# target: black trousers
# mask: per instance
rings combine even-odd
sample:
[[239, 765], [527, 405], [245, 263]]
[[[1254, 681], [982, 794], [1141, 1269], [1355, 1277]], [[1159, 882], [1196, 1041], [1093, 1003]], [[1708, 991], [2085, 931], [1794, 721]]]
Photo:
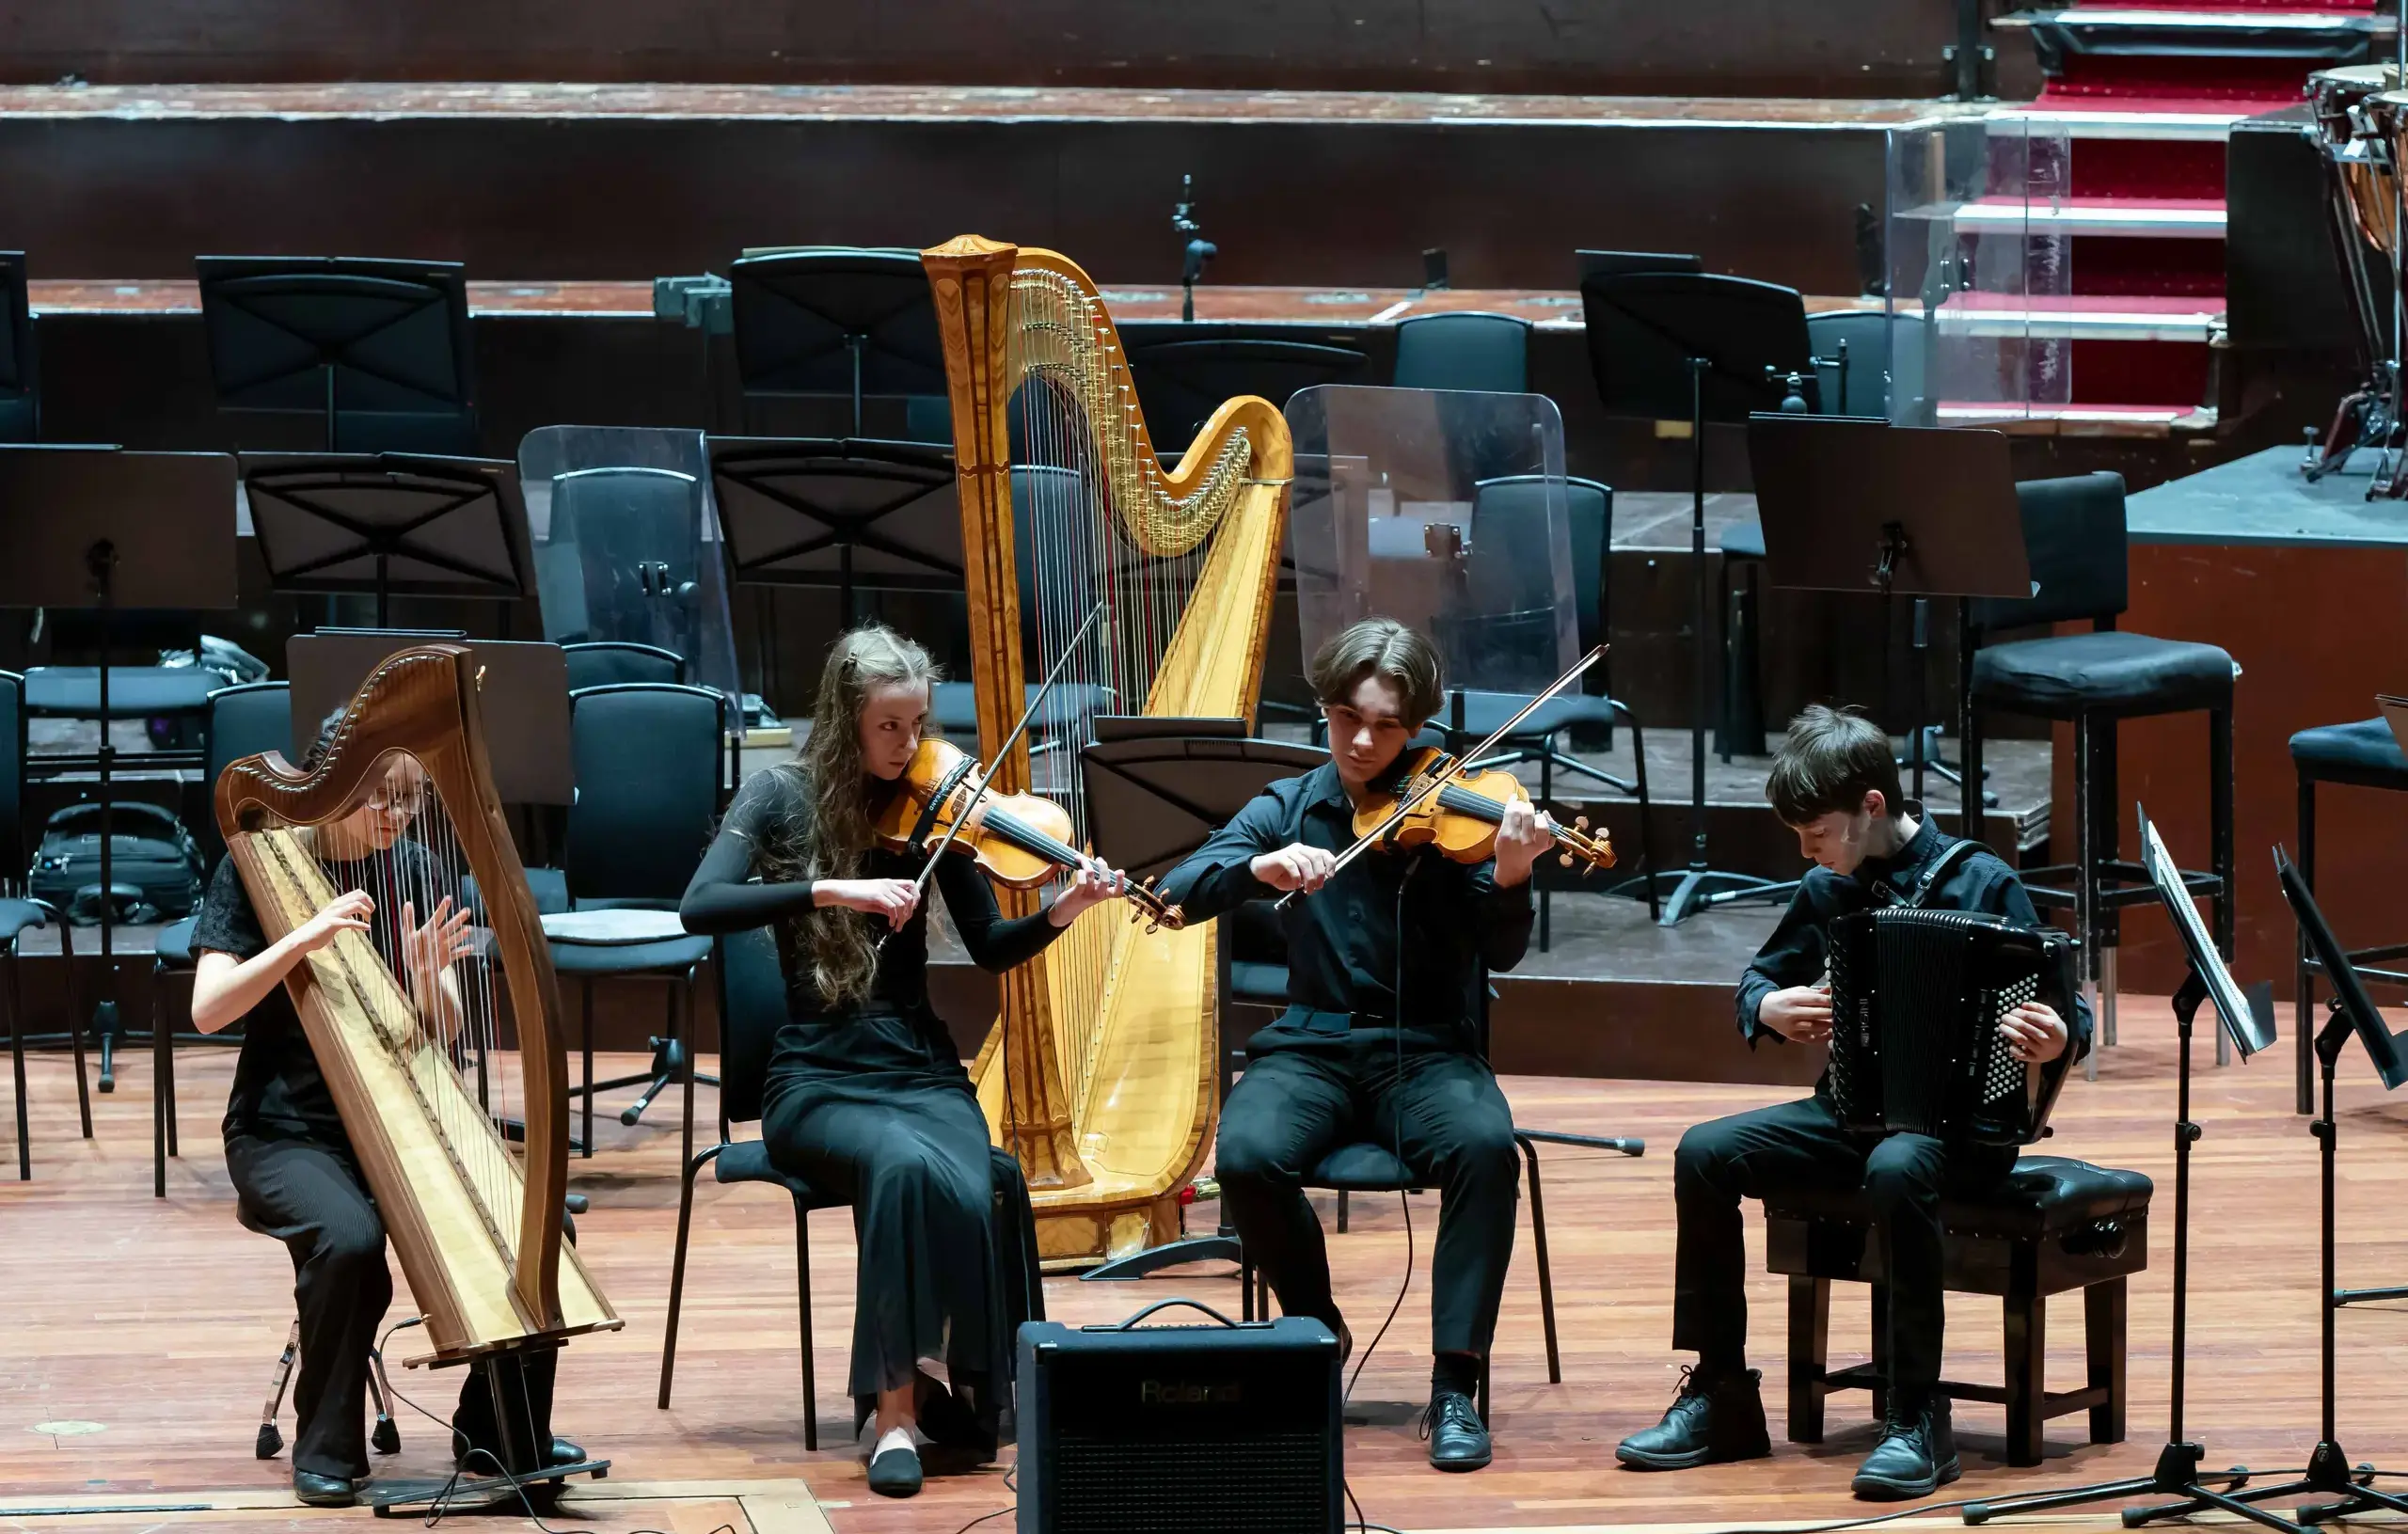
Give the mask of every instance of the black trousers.
[[[301, 1355], [293, 1397], [298, 1426], [291, 1460], [295, 1470], [354, 1479], [370, 1474], [366, 1437], [365, 1400], [371, 1351], [392, 1294], [381, 1217], [349, 1148], [310, 1138], [229, 1132], [226, 1141], [227, 1161], [244, 1226], [284, 1241], [293, 1263]], [[531, 1352], [503, 1386], [509, 1411], [525, 1414], [522, 1433], [539, 1451], [547, 1446], [556, 1352]], [[501, 1451], [491, 1390], [483, 1371], [472, 1368], [464, 1382], [453, 1420], [453, 1447]], [[480, 1459], [469, 1467], [490, 1473], [496, 1466]]]
[[1217, 1143], [1216, 1172], [1229, 1214], [1250, 1259], [1263, 1271], [1286, 1314], [1315, 1317], [1335, 1329], [1340, 1320], [1332, 1290], [1323, 1231], [1303, 1190], [1303, 1178], [1326, 1154], [1346, 1144], [1367, 1142], [1397, 1148], [1417, 1177], [1443, 1194], [1431, 1278], [1433, 1350], [1436, 1352], [1487, 1356], [1513, 1249], [1518, 1190], [1518, 1163], [1511, 1111], [1488, 1066], [1475, 1054], [1408, 1037], [1401, 1058], [1394, 1032], [1357, 1029], [1350, 1035], [1266, 1048], [1263, 1034], [1249, 1044], [1249, 1064], [1223, 1109]]
[[1747, 1329], [1741, 1199], [1808, 1188], [1861, 1188], [1874, 1207], [1877, 1238], [1883, 1241], [1889, 1280], [1889, 1359], [1893, 1384], [1912, 1403], [1940, 1378], [1944, 1322], [1941, 1198], [1952, 1187], [1983, 1185], [2005, 1175], [2017, 1158], [2013, 1147], [1954, 1146], [1930, 1136], [1896, 1132], [1879, 1140], [1844, 1132], [1828, 1101], [1820, 1096], [1699, 1124], [1685, 1132], [1673, 1158], [1677, 1233], [1673, 1346], [1697, 1352], [1706, 1363], [1735, 1368], [1743, 1361]]

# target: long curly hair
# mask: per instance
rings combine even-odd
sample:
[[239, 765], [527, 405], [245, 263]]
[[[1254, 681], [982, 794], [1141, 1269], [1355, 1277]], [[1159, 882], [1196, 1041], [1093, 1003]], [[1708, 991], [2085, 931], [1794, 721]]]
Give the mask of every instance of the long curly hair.
[[[858, 721], [866, 700], [879, 688], [934, 688], [939, 670], [922, 646], [881, 625], [870, 624], [842, 635], [829, 654], [816, 696], [809, 736], [794, 759], [771, 770], [794, 774], [809, 816], [798, 815], [756, 853], [766, 880], [796, 881], [860, 878], [874, 843], [870, 785], [863, 764]], [[847, 908], [815, 908], [797, 920], [801, 958], [807, 959], [814, 986], [831, 1007], [866, 999], [874, 979], [877, 957], [867, 924]]]

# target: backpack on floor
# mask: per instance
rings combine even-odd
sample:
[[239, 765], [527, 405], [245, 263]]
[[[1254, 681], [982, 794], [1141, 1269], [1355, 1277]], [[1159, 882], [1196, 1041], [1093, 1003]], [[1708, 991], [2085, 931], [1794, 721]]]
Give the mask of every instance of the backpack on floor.
[[[119, 922], [146, 923], [178, 919], [192, 913], [203, 892], [203, 859], [193, 838], [172, 813], [155, 804], [132, 800], [112, 805], [111, 878], [119, 894]], [[102, 916], [100, 805], [87, 802], [65, 808], [51, 815], [28, 873], [28, 894], [65, 911], [71, 925], [96, 925]]]

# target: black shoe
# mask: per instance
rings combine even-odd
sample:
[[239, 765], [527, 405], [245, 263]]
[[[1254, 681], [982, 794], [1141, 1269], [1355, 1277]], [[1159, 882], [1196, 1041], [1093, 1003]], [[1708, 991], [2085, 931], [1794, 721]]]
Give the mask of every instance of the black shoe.
[[342, 1508], [356, 1505], [358, 1489], [352, 1478], [329, 1476], [295, 1469], [292, 1478], [293, 1494], [298, 1502], [311, 1507]]
[[1452, 1472], [1467, 1472], [1487, 1466], [1492, 1461], [1492, 1440], [1470, 1398], [1458, 1390], [1435, 1389], [1421, 1423], [1421, 1433], [1430, 1440], [1429, 1462], [1434, 1468]]
[[1616, 1458], [1624, 1464], [1641, 1470], [1671, 1470], [1765, 1457], [1771, 1451], [1760, 1393], [1761, 1371], [1731, 1370], [1709, 1376], [1695, 1368], [1684, 1368], [1676, 1398], [1656, 1426], [1629, 1435], [1616, 1447]]
[[555, 1436], [550, 1442], [546, 1463], [553, 1467], [583, 1463], [588, 1455], [581, 1446], [563, 1437]]
[[915, 1423], [934, 1446], [954, 1449], [983, 1447], [990, 1436], [981, 1429], [975, 1410], [944, 1384], [923, 1373], [918, 1375], [915, 1395]]
[[1893, 1394], [1885, 1434], [1862, 1464], [1851, 1483], [1857, 1497], [1869, 1500], [1902, 1500], [1925, 1496], [1960, 1477], [1961, 1465], [1954, 1442], [1949, 1401], [1939, 1395], [1920, 1406], [1904, 1405]]
[[[503, 1472], [498, 1455], [478, 1446], [467, 1446], [462, 1443], [460, 1435], [455, 1431], [455, 1467], [471, 1473], [498, 1475]], [[581, 1446], [566, 1438], [555, 1436], [549, 1443], [545, 1461], [547, 1466], [563, 1466], [583, 1463], [588, 1456]]]
[[866, 1478], [869, 1490], [879, 1495], [900, 1498], [915, 1495], [922, 1488], [923, 1473], [919, 1457], [913, 1449], [896, 1447], [877, 1454], [868, 1466]]

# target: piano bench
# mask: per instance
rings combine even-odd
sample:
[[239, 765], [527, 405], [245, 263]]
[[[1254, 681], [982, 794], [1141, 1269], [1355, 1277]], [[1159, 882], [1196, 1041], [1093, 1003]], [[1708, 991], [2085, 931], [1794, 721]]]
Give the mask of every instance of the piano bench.
[[[1939, 1388], [1953, 1399], [2001, 1403], [2006, 1408], [2009, 1464], [2027, 1467], [2042, 1462], [2042, 1424], [2051, 1418], [2087, 1409], [2092, 1444], [2122, 1442], [2127, 1414], [2127, 1276], [2147, 1268], [2147, 1214], [2153, 1185], [2146, 1176], [2064, 1158], [2027, 1155], [2003, 1182], [1977, 1194], [1943, 1199], [1943, 1273], [1947, 1290], [1995, 1295], [2003, 1299], [2005, 1382], [2001, 1387], [1942, 1381]], [[1887, 1291], [1879, 1243], [1871, 1240], [1871, 1216], [1859, 1191], [1834, 1190], [1785, 1194], [1766, 1205], [1767, 1270], [1789, 1276], [1787, 1436], [1791, 1442], [1816, 1443], [1823, 1439], [1824, 1398], [1836, 1390], [1870, 1389], [1877, 1419], [1886, 1409]], [[2049, 1297], [2079, 1289], [2083, 1294], [2088, 1380], [2083, 1389], [2053, 1394], [2045, 1388], [2046, 1307]], [[1827, 1366], [1830, 1286], [1835, 1280], [1872, 1284], [1872, 1362], [1833, 1370]]]

